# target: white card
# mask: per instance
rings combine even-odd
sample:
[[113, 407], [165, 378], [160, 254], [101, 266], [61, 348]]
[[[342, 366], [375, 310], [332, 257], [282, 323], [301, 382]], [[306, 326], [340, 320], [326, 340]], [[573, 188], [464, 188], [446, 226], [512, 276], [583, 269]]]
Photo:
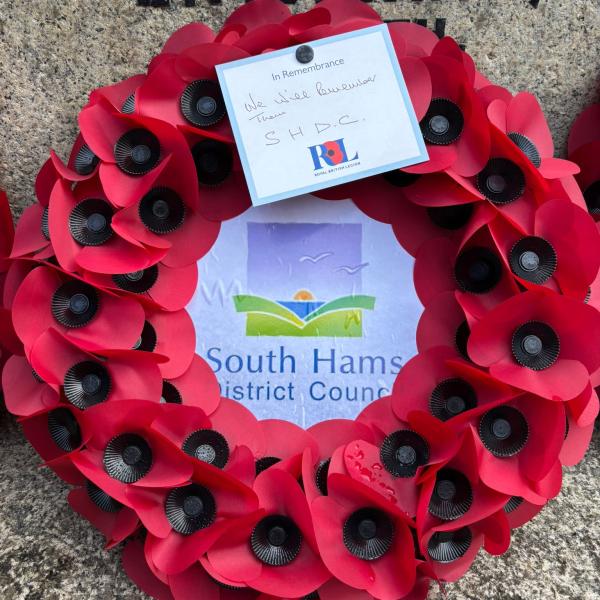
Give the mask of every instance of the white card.
[[429, 160], [426, 148], [394, 50], [387, 26], [381, 25], [309, 42], [314, 55], [309, 63], [301, 63], [296, 57], [296, 46], [216, 66], [217, 71], [253, 204], [261, 205]]

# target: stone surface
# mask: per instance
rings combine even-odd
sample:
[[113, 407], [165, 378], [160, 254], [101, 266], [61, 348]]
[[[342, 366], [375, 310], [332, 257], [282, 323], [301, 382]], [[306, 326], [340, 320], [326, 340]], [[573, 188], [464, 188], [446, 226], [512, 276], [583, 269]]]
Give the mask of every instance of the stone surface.
[[[202, 20], [217, 28], [238, 1], [213, 6], [206, 0], [198, 0], [193, 8], [184, 7], [184, 0], [172, 0], [169, 9], [136, 7], [136, 0], [1, 0], [0, 5], [0, 187], [8, 191], [16, 214], [32, 200], [34, 177], [52, 147], [64, 158], [76, 134], [76, 115], [92, 88], [118, 81], [143, 69], [171, 32], [191, 20]], [[516, 91], [530, 90], [540, 98], [555, 136], [559, 156], [563, 153], [569, 124], [586, 104], [598, 100], [597, 53], [600, 46], [600, 11], [598, 0], [541, 0], [536, 10], [525, 0], [413, 0], [377, 1], [372, 3], [385, 18], [447, 18], [446, 32], [465, 44], [487, 77]], [[39, 458], [24, 441], [11, 417], [3, 413], [0, 420], [0, 592], [2, 600], [32, 600], [137, 599], [146, 597], [130, 584], [120, 568], [118, 551], [102, 552], [102, 538], [68, 508], [65, 488], [49, 471], [39, 468]], [[539, 517], [515, 534], [512, 548], [501, 559], [480, 555], [469, 574], [460, 582], [446, 587], [449, 600], [591, 600], [600, 598], [600, 487], [600, 437], [598, 433], [584, 463], [566, 472], [563, 492]], [[295, 6], [304, 9], [313, 3], [299, 0]], [[431, 598], [441, 600], [442, 593], [432, 589]]]

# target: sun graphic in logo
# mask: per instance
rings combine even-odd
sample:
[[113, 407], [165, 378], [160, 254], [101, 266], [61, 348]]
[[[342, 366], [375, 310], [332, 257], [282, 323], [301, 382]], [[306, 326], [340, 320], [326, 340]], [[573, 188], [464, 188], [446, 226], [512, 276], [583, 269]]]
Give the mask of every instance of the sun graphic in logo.
[[294, 300], [299, 301], [306, 301], [313, 300], [315, 299], [314, 295], [308, 290], [302, 289], [298, 291], [297, 291], [295, 295], [293, 297]]

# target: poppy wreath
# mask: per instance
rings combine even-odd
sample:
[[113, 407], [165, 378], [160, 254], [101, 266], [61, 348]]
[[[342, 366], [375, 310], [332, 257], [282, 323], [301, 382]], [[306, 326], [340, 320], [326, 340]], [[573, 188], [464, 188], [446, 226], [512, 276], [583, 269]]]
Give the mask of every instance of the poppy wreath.
[[[327, 600], [423, 600], [432, 582], [453, 582], [466, 572], [481, 548], [497, 556], [508, 549], [512, 530], [530, 520], [561, 488], [562, 466], [578, 463], [588, 447], [598, 409], [600, 314], [600, 236], [592, 213], [597, 205], [579, 190], [577, 164], [553, 157], [553, 142], [541, 108], [530, 93], [514, 94], [489, 82], [455, 41], [412, 23], [391, 23], [389, 29], [430, 156], [427, 162], [319, 192], [324, 202], [350, 198], [366, 215], [392, 227], [400, 244], [415, 258], [414, 285], [425, 308], [417, 330], [418, 355], [403, 367], [389, 396], [374, 401], [354, 420], [322, 421], [306, 431], [286, 421], [256, 419], [244, 406], [221, 396], [215, 375], [195, 350], [196, 331], [185, 309], [197, 286], [197, 262], [217, 239], [221, 222], [243, 213], [251, 204], [214, 67], [218, 64], [380, 23], [378, 14], [359, 0], [324, 0], [309, 12], [292, 15], [280, 0], [253, 0], [234, 11], [218, 34], [195, 22], [175, 32], [145, 73], [93, 92], [79, 116], [80, 131], [66, 165], [53, 151], [36, 179], [37, 202], [25, 210], [17, 228], [3, 294], [4, 310], [10, 312], [17, 347], [2, 372], [6, 403], [46, 465], [71, 486], [68, 503], [105, 535], [108, 549], [126, 541], [122, 560], [127, 573], [146, 593], [159, 600], [305, 598]], [[571, 146], [574, 154], [588, 142], [584, 125]]]

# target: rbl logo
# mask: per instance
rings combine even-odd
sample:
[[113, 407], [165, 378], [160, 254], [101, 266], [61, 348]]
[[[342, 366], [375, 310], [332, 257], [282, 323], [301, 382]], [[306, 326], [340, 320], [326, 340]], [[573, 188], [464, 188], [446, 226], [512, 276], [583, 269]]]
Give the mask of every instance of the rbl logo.
[[349, 159], [344, 143], [344, 138], [340, 138], [339, 140], [327, 141], [323, 143], [308, 147], [314, 164], [314, 169], [317, 170], [330, 166], [330, 167], [353, 161], [359, 158], [358, 152], [356, 152], [353, 158]]

